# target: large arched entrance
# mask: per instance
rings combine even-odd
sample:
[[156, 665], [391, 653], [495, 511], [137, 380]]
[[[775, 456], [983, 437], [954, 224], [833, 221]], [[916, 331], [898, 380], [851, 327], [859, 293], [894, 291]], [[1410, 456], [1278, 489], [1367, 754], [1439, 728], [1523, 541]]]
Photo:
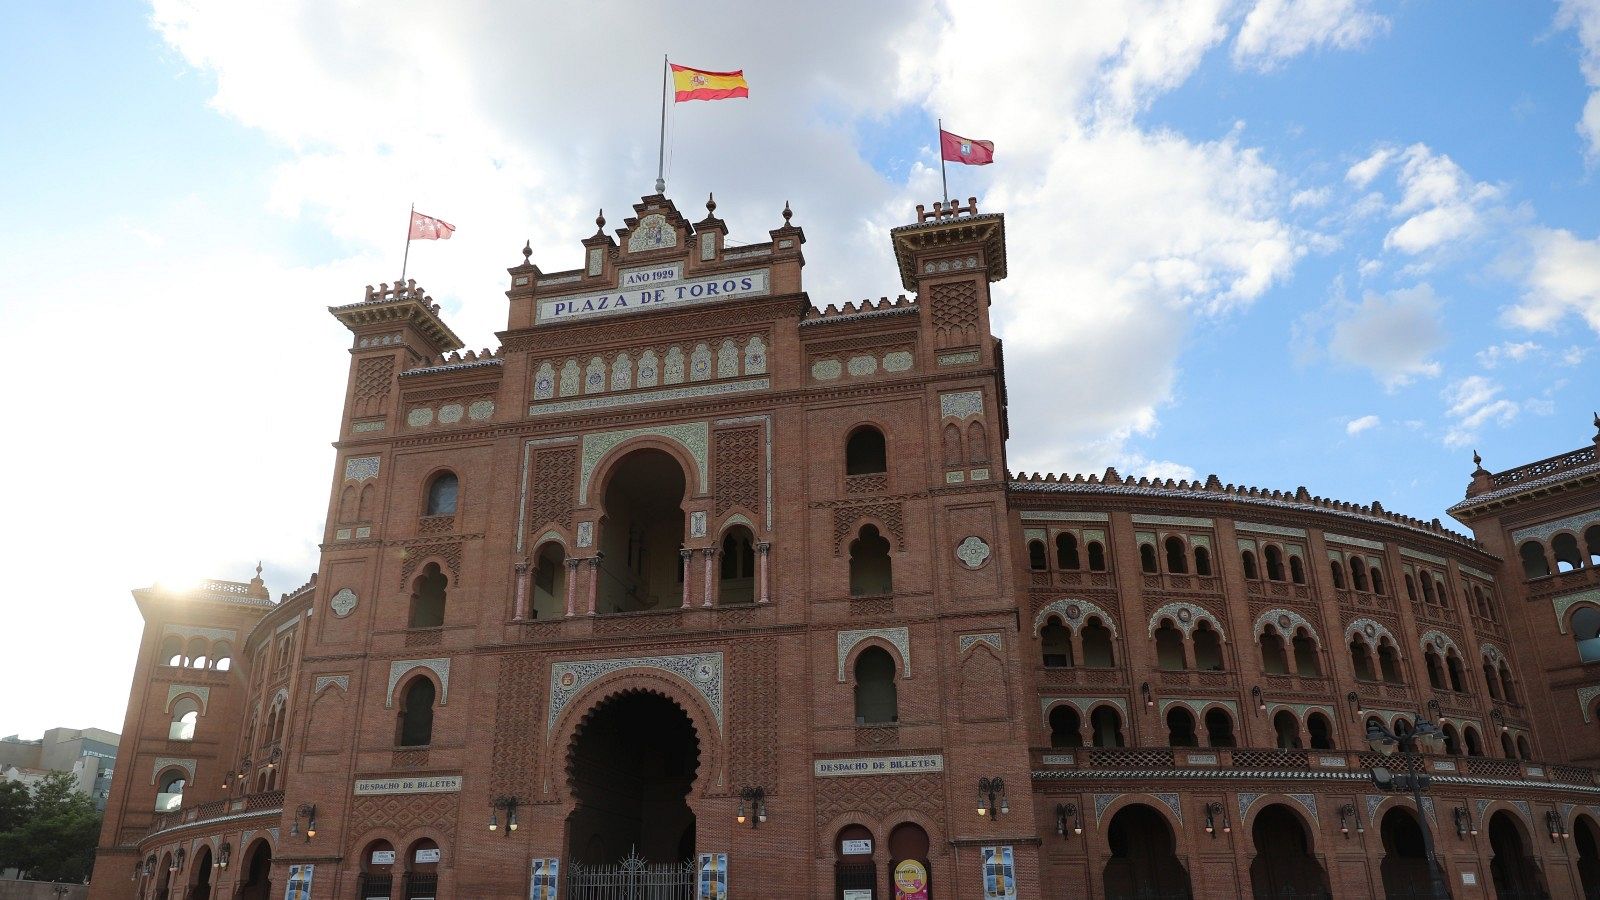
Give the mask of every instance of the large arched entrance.
[[1142, 804], [1132, 804], [1117, 812], [1111, 820], [1108, 830], [1108, 841], [1112, 855], [1105, 868], [1103, 879], [1106, 900], [1188, 900], [1192, 897], [1188, 873], [1176, 857], [1174, 836], [1165, 818], [1150, 807]]
[[1533, 900], [1550, 896], [1543, 889], [1536, 862], [1527, 851], [1527, 843], [1517, 822], [1509, 812], [1501, 811], [1491, 816], [1489, 823], [1489, 837], [1492, 854], [1491, 871], [1497, 900]]
[[612, 864], [635, 854], [642, 860], [657, 863], [681, 863], [692, 858], [695, 851], [695, 819], [686, 799], [695, 781], [700, 755], [699, 741], [692, 721], [684, 710], [662, 695], [630, 690], [603, 700], [581, 723], [573, 739], [568, 758], [569, 787], [577, 803], [568, 820], [568, 859], [588, 865]]
[[1403, 898], [1427, 898], [1432, 896], [1430, 872], [1422, 834], [1412, 810], [1396, 806], [1390, 809], [1383, 817], [1380, 828], [1382, 844], [1385, 852], [1380, 868], [1386, 898], [1396, 900]]
[[191, 900], [210, 900], [212, 893], [212, 876], [213, 865], [210, 847], [202, 844], [196, 851], [190, 866], [191, 874], [191, 883], [187, 897]]
[[1600, 900], [1600, 838], [1591, 820], [1585, 816], [1579, 816], [1574, 823], [1573, 835], [1578, 854], [1578, 861], [1577, 865], [1583, 892], [1584, 900]]
[[630, 452], [616, 463], [608, 479], [603, 500], [605, 514], [600, 543], [603, 552], [596, 595], [597, 614], [673, 608], [682, 602], [682, 564], [680, 554], [685, 534], [682, 504], [686, 490], [685, 473], [675, 457], [661, 449], [645, 448]]
[[1256, 855], [1249, 866], [1254, 900], [1269, 900], [1273, 898], [1295, 898], [1299, 900], [1324, 900], [1331, 895], [1326, 875], [1320, 863], [1312, 854], [1308, 836], [1300, 818], [1282, 804], [1271, 804], [1257, 814], [1252, 829]]
[[265, 840], [259, 840], [247, 850], [242, 882], [238, 895], [239, 900], [269, 900], [272, 896], [271, 874], [272, 858], [272, 850]]

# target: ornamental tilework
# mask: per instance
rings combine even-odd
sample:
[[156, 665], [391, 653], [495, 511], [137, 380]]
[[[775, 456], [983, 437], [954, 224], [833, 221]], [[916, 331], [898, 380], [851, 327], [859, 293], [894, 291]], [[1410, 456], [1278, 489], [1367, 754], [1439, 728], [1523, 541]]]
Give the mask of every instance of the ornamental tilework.
[[908, 351], [897, 351], [888, 354], [883, 358], [882, 367], [886, 372], [901, 372], [910, 370], [914, 362], [914, 356]]
[[1594, 524], [1596, 517], [1595, 512], [1587, 512], [1518, 530], [1512, 532], [1512, 542], [1519, 545], [1528, 539], [1547, 543], [1557, 532], [1566, 531], [1581, 536], [1588, 525]]
[[329, 603], [331, 609], [336, 617], [343, 618], [349, 615], [356, 608], [358, 601], [357, 596], [353, 590], [347, 587], [334, 594]]
[[1259, 792], [1242, 792], [1237, 795], [1238, 810], [1237, 817], [1241, 826], [1246, 822], [1248, 810], [1262, 797], [1266, 794]]
[[1121, 794], [1094, 794], [1095, 806], [1095, 819], [1098, 826], [1106, 808], [1107, 808], [1123, 795]]
[[868, 629], [841, 631], [837, 633], [837, 679], [840, 684], [845, 683], [846, 679], [845, 663], [848, 656], [858, 644], [875, 637], [887, 641], [899, 651], [901, 657], [904, 677], [911, 677], [911, 650], [909, 642], [909, 629], [905, 627]]
[[1111, 705], [1118, 709], [1125, 721], [1128, 715], [1127, 704], [1123, 698], [1115, 697], [1041, 697], [1040, 702], [1043, 719], [1048, 725], [1048, 717], [1050, 709], [1058, 703], [1068, 703], [1085, 716], [1096, 706], [1102, 704]]
[[476, 422], [488, 421], [494, 413], [494, 403], [487, 399], [474, 401], [467, 409], [467, 415], [470, 420]]
[[958, 640], [959, 651], [963, 653], [978, 643], [983, 643], [988, 645], [998, 652], [1003, 652], [1002, 639], [1000, 633], [962, 634]]
[[1278, 608], [1265, 611], [1255, 620], [1252, 634], [1259, 639], [1268, 625], [1274, 626], [1283, 637], [1293, 636], [1299, 628], [1304, 628], [1320, 646], [1321, 639], [1313, 625], [1299, 613], [1287, 609]]
[[1327, 542], [1336, 543], [1378, 551], [1382, 551], [1386, 548], [1383, 543], [1375, 541], [1330, 533], [1325, 533], [1324, 537]]
[[687, 399], [727, 395], [770, 388], [770, 378], [762, 377], [734, 381], [666, 389], [642, 393], [636, 392], [538, 404], [529, 407], [528, 415], [550, 415], [585, 410], [606, 409]]
[[1383, 637], [1387, 637], [1398, 648], [1400, 644], [1385, 626], [1369, 618], [1363, 617], [1354, 620], [1346, 627], [1344, 636], [1346, 643], [1359, 634], [1365, 641], [1375, 647]]
[[596, 465], [611, 450], [630, 439], [642, 436], [666, 437], [679, 443], [690, 453], [697, 465], [698, 484], [697, 493], [707, 492], [709, 428], [706, 422], [665, 426], [650, 426], [584, 435], [582, 445], [579, 496], [579, 504], [586, 506], [589, 486]]
[[1576, 695], [1585, 724], [1591, 722], [1591, 711], [1595, 697], [1600, 695], [1600, 685], [1592, 685], [1577, 689]]
[[1310, 815], [1312, 821], [1315, 822], [1317, 818], [1317, 803], [1315, 795], [1307, 793], [1292, 793], [1286, 795], [1301, 805]]
[[1431, 646], [1443, 653], [1453, 650], [1459, 655], [1461, 654], [1452, 637], [1443, 632], [1435, 629], [1430, 629], [1421, 635], [1419, 643], [1424, 650]]
[[378, 477], [380, 465], [380, 456], [368, 456], [366, 457], [351, 457], [346, 459], [344, 478], [362, 481]]
[[1152, 636], [1162, 620], [1166, 618], [1172, 619], [1187, 638], [1197, 623], [1203, 620], [1209, 622], [1218, 634], [1225, 637], [1224, 630], [1216, 617], [1204, 608], [1196, 604], [1185, 602], [1176, 602], [1164, 605], [1156, 610], [1152, 615], [1148, 624], [1148, 634]]
[[944, 393], [940, 395], [941, 417], [962, 419], [982, 415], [983, 411], [983, 395], [981, 391], [965, 391], [961, 392]]
[[857, 355], [850, 358], [847, 363], [847, 372], [854, 377], [862, 377], [876, 374], [878, 363], [875, 357], [866, 355]]
[[614, 672], [630, 669], [652, 669], [662, 671], [679, 678], [704, 698], [710, 707], [718, 727], [722, 727], [724, 719], [723, 655], [720, 651], [701, 654], [626, 658], [553, 663], [551, 671], [549, 711], [547, 719], [547, 732], [553, 730], [561, 713], [580, 692], [601, 678]]
[[1117, 626], [1115, 620], [1102, 608], [1091, 601], [1076, 599], [1059, 599], [1046, 604], [1035, 617], [1033, 625], [1033, 633], [1036, 638], [1049, 616], [1053, 614], [1061, 617], [1068, 627], [1079, 628], [1092, 617], [1098, 617], [1114, 639], [1117, 635]]
[[1559, 629], [1563, 634], [1567, 633], [1565, 620], [1567, 612], [1575, 605], [1586, 602], [1600, 605], [1600, 589], [1592, 589], [1563, 595], [1552, 598], [1552, 605]]
[[591, 520], [578, 523], [576, 536], [577, 546], [579, 549], [591, 547], [593, 543], [594, 531], [594, 524]]
[[432, 424], [434, 417], [434, 413], [432, 409], [427, 407], [419, 407], [409, 410], [407, 417], [407, 425], [411, 427], [425, 427]]
[[179, 684], [173, 684], [169, 686], [166, 704], [169, 711], [174, 700], [179, 696], [186, 693], [196, 695], [200, 700], [200, 712], [204, 716], [209, 702], [209, 687]]
[[1202, 718], [1205, 710], [1212, 706], [1218, 706], [1228, 709], [1237, 719], [1238, 713], [1238, 701], [1201, 698], [1164, 698], [1159, 702], [1158, 713], [1164, 717], [1169, 708], [1174, 705], [1179, 705], [1183, 706], [1192, 712], [1198, 720]]
[[1235, 523], [1235, 531], [1241, 531], [1291, 537], [1306, 537], [1305, 529], [1259, 524], [1254, 524], [1240, 521]]
[[841, 363], [835, 359], [825, 359], [815, 361], [811, 368], [812, 377], [817, 380], [826, 381], [835, 380], [842, 376], [843, 369]]
[[238, 632], [232, 629], [227, 629], [180, 625], [165, 625], [162, 630], [162, 637], [174, 635], [186, 638], [201, 637], [210, 640], [219, 640], [236, 641], [238, 637]]
[[1442, 557], [1406, 548], [1402, 548], [1400, 551], [1401, 556], [1424, 562], [1428, 562], [1440, 567], [1446, 567], [1447, 561]]
[[1178, 527], [1192, 527], [1211, 528], [1215, 522], [1209, 518], [1202, 518], [1154, 515], [1134, 515], [1130, 518], [1136, 524], [1164, 525]]
[[152, 773], [150, 779], [150, 784], [155, 784], [157, 778], [163, 769], [176, 766], [186, 771], [189, 776], [188, 781], [192, 782], [195, 777], [197, 764], [195, 759], [185, 758], [156, 757], [153, 762]]
[[461, 403], [446, 403], [439, 408], [438, 419], [441, 424], [454, 424], [458, 423], [462, 420], [464, 413], [464, 409]]
[[1164, 792], [1153, 795], [1170, 809], [1180, 826], [1184, 820], [1181, 805], [1180, 798], [1177, 793], [1168, 793]]
[[967, 536], [955, 550], [955, 557], [969, 569], [978, 569], [985, 563], [991, 554], [989, 545], [978, 536]]
[[394, 690], [403, 675], [419, 667], [429, 669], [436, 674], [440, 682], [440, 706], [446, 705], [448, 700], [449, 678], [451, 660], [447, 658], [433, 658], [429, 659], [397, 660], [391, 662], [385, 704], [386, 708], [392, 708], [394, 704]]
[[1109, 517], [1107, 513], [1052, 511], [1034, 510], [1036, 511], [1023, 510], [1020, 515], [1024, 520], [1043, 521], [1088, 522], [1107, 522]]
[[937, 364], [941, 367], [945, 367], [975, 364], [980, 361], [980, 355], [978, 351], [965, 351], [961, 352], [941, 354], [937, 357]]
[[321, 675], [316, 677], [314, 684], [313, 695], [318, 694], [324, 689], [330, 686], [335, 686], [344, 691], [348, 692], [349, 686], [349, 675]]

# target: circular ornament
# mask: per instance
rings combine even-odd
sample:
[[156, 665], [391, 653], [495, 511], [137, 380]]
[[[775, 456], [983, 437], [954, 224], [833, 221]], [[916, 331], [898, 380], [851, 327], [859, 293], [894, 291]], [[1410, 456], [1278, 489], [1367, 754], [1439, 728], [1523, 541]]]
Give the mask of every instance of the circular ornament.
[[349, 588], [343, 588], [331, 597], [329, 605], [335, 616], [339, 618], [347, 617], [356, 607], [358, 603], [357, 595]]
[[967, 568], [975, 570], [983, 566], [991, 554], [990, 546], [978, 536], [967, 536], [958, 546], [955, 551], [955, 555]]

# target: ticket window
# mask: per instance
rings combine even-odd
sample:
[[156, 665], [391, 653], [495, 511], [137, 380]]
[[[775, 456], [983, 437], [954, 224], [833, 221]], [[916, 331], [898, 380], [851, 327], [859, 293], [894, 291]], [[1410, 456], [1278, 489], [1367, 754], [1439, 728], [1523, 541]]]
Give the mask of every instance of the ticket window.
[[407, 866], [405, 890], [405, 900], [437, 900], [438, 866], [441, 859], [441, 851], [437, 843], [430, 839], [425, 838], [413, 843], [407, 855]]
[[932, 900], [931, 867], [928, 859], [929, 839], [925, 830], [914, 823], [902, 823], [891, 831], [888, 844], [890, 859], [889, 882], [892, 900]]
[[834, 849], [836, 856], [836, 879], [835, 900], [879, 900], [877, 869], [873, 856], [874, 841], [870, 830], [860, 825], [849, 825], [839, 831], [836, 837]]
[[392, 891], [393, 875], [397, 856], [393, 847], [387, 840], [378, 840], [370, 843], [363, 853], [359, 895], [362, 900], [389, 900]]

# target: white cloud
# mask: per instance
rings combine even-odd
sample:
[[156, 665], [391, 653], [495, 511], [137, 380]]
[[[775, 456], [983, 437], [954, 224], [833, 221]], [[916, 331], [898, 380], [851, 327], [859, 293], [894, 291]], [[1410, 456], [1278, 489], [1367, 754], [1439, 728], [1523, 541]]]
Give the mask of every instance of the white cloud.
[[1501, 189], [1487, 183], [1475, 182], [1448, 156], [1435, 153], [1424, 144], [1413, 144], [1401, 154], [1401, 166], [1397, 177], [1402, 195], [1393, 212], [1407, 218], [1386, 235], [1385, 246], [1407, 254], [1414, 255], [1475, 236], [1483, 227], [1484, 207], [1501, 196]]
[[1569, 315], [1576, 314], [1600, 334], [1600, 240], [1583, 240], [1564, 230], [1536, 227], [1528, 232], [1531, 262], [1525, 277], [1525, 290], [1518, 302], [1506, 311], [1509, 322], [1524, 328], [1543, 331], [1553, 331]]
[[1322, 207], [1331, 199], [1332, 193], [1330, 188], [1325, 186], [1314, 188], [1304, 189], [1294, 193], [1290, 199], [1290, 207], [1293, 209]]
[[1445, 338], [1441, 314], [1442, 304], [1428, 284], [1383, 294], [1368, 292], [1359, 305], [1347, 304], [1332, 327], [1327, 349], [1331, 357], [1338, 361], [1368, 369], [1389, 389], [1405, 385], [1419, 377], [1436, 377], [1442, 369], [1432, 355], [1443, 346]]
[[1476, 358], [1481, 366], [1488, 370], [1496, 367], [1503, 361], [1520, 362], [1541, 349], [1540, 345], [1534, 342], [1507, 342], [1491, 346], [1477, 353]]
[[1346, 179], [1358, 189], [1364, 189], [1384, 170], [1395, 157], [1395, 150], [1388, 148], [1380, 148], [1364, 159], [1352, 165], [1346, 172]]
[[1580, 69], [1589, 87], [1595, 89], [1586, 102], [1576, 129], [1585, 141], [1587, 154], [1591, 162], [1600, 159], [1600, 0], [1561, 0], [1556, 22], [1559, 27], [1576, 29], [1582, 49]]
[[1192, 467], [1168, 460], [1154, 460], [1137, 453], [1120, 458], [1115, 465], [1121, 475], [1126, 478], [1146, 477], [1152, 479], [1195, 480], [1198, 474]]
[[1311, 48], [1349, 49], [1359, 47], [1375, 36], [1386, 33], [1389, 27], [1389, 19], [1370, 11], [1368, 0], [1258, 0], [1247, 15], [1233, 46], [1233, 58], [1236, 64], [1266, 71]]
[[1346, 431], [1348, 435], [1354, 436], [1381, 425], [1381, 418], [1373, 413], [1350, 420], [1346, 424]]
[[1447, 415], [1452, 418], [1444, 440], [1446, 446], [1459, 447], [1470, 445], [1477, 438], [1479, 429], [1488, 424], [1507, 425], [1517, 417], [1520, 408], [1517, 403], [1499, 396], [1502, 388], [1486, 376], [1472, 375], [1453, 383], [1441, 394], [1447, 405]]

